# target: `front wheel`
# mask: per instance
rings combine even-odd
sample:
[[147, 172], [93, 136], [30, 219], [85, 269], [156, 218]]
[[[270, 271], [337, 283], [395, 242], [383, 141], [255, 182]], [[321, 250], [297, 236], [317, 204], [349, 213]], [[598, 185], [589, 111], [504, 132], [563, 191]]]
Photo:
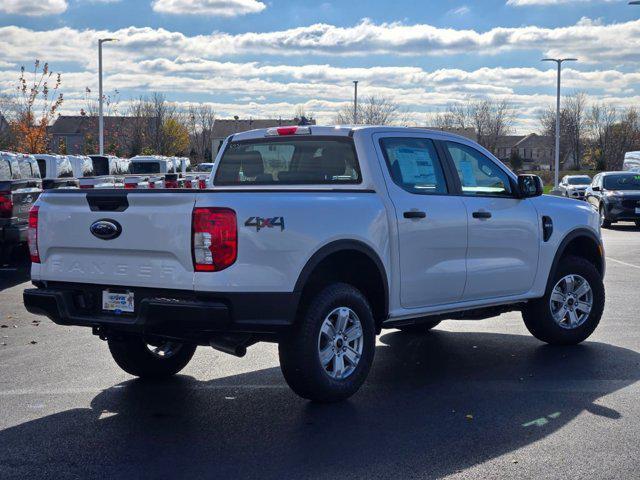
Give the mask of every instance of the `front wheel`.
[[333, 402], [343, 400], [354, 394], [365, 381], [373, 361], [375, 346], [375, 324], [371, 308], [367, 299], [360, 291], [348, 284], [339, 283], [326, 287], [311, 299], [303, 318], [298, 319], [296, 327], [279, 343], [279, 355], [282, 372], [288, 384], [297, 395], [310, 400], [320, 402]]
[[148, 343], [140, 336], [125, 336], [121, 337], [109, 337], [108, 342], [108, 347], [113, 358], [120, 368], [132, 375], [142, 378], [160, 379], [169, 377], [176, 374], [186, 366], [193, 356], [197, 347], [196, 345], [169, 341], [157, 341], [152, 344]]
[[605, 209], [603, 205], [600, 205], [599, 211], [600, 215], [600, 224], [602, 228], [609, 228], [611, 225], [611, 221], [608, 220], [606, 214]]
[[552, 344], [572, 345], [580, 343], [589, 337], [594, 331], [599, 323], [603, 312], [605, 301], [605, 292], [601, 274], [592, 263], [581, 257], [568, 256], [562, 259], [554, 276], [549, 283], [546, 293], [542, 298], [529, 302], [523, 310], [523, 318], [526, 326], [530, 333], [540, 340]]

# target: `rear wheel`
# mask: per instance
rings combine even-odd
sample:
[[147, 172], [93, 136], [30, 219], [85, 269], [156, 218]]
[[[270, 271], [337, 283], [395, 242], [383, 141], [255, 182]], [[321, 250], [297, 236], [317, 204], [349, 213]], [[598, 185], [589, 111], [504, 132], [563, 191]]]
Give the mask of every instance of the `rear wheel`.
[[406, 333], [417, 334], [425, 333], [431, 330], [440, 324], [442, 322], [439, 320], [433, 320], [428, 322], [423, 322], [416, 324], [399, 327], [397, 327], [399, 330]]
[[605, 294], [603, 282], [600, 274], [593, 264], [581, 257], [567, 256], [561, 260], [557, 270], [547, 289], [545, 296], [539, 299], [529, 302], [523, 310], [523, 317], [526, 327], [536, 338], [547, 343], [568, 345], [580, 343], [590, 336], [598, 325], [603, 312], [605, 301]]
[[189, 362], [195, 353], [196, 345], [169, 341], [157, 341], [152, 344], [148, 343], [140, 336], [109, 337], [108, 342], [109, 349], [113, 358], [120, 368], [132, 375], [144, 378], [160, 379], [169, 377], [181, 371]]
[[279, 355], [281, 367], [285, 379], [294, 392], [304, 398], [319, 402], [333, 402], [343, 400], [354, 394], [365, 381], [374, 358], [375, 342], [375, 324], [371, 308], [368, 301], [360, 291], [348, 284], [338, 283], [325, 288], [312, 298], [303, 318], [299, 318], [295, 329], [279, 343]]

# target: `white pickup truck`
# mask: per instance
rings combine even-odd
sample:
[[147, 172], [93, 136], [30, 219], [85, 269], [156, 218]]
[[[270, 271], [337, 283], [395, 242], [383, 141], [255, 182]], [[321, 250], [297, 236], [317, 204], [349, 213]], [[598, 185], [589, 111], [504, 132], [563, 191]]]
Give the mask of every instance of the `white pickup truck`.
[[225, 141], [211, 174], [209, 191], [177, 190], [50, 191], [41, 196], [31, 211], [29, 233], [34, 287], [23, 292], [26, 308], [59, 324], [92, 327], [95, 334], [106, 340], [117, 364], [133, 375], [158, 378], [175, 374], [187, 364], [199, 344], [240, 356], [259, 340], [277, 342], [283, 376], [297, 394], [316, 401], [336, 401], [352, 396], [365, 381], [375, 354], [375, 336], [385, 327], [423, 334], [445, 319], [484, 319], [510, 310], [521, 310], [527, 328], [537, 339], [554, 344], [575, 344], [586, 339], [598, 325], [606, 301], [603, 284], [605, 261], [597, 212], [585, 202], [542, 195], [540, 178], [529, 175], [516, 176], [480, 145], [459, 136], [420, 129], [380, 127], [311, 127], [261, 129], [231, 136]]

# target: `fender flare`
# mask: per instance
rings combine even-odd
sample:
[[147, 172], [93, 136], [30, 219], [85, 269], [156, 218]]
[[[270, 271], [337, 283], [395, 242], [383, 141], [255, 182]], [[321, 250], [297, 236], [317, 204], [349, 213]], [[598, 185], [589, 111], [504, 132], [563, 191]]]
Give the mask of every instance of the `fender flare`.
[[354, 250], [366, 255], [376, 266], [383, 282], [384, 296], [384, 313], [385, 319], [388, 314], [389, 308], [389, 290], [388, 279], [385, 267], [379, 256], [371, 247], [360, 241], [354, 240], [337, 240], [323, 246], [314, 253], [307, 262], [299, 275], [294, 287], [294, 293], [301, 294], [309, 278], [316, 267], [326, 258], [335, 253], [343, 251]]
[[[586, 228], [578, 228], [567, 233], [557, 249], [549, 272], [546, 289], [548, 289], [550, 284], [556, 273], [560, 261], [569, 243], [578, 238], [583, 237], [589, 238], [591, 240], [599, 247], [601, 251], [603, 246], [601, 240], [593, 231]], [[604, 277], [604, 259], [602, 259], [602, 274]]]

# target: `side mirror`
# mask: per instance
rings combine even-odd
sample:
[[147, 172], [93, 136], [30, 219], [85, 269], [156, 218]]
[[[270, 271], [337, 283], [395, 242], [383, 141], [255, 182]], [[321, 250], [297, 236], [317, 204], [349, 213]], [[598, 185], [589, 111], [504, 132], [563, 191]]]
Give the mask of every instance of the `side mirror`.
[[592, 189], [592, 191], [601, 191], [601, 188], [598, 186], [593, 186]]
[[535, 197], [539, 196], [543, 194], [543, 186], [541, 178], [539, 176], [526, 174], [524, 175], [518, 175], [518, 187], [521, 198], [526, 198]]

